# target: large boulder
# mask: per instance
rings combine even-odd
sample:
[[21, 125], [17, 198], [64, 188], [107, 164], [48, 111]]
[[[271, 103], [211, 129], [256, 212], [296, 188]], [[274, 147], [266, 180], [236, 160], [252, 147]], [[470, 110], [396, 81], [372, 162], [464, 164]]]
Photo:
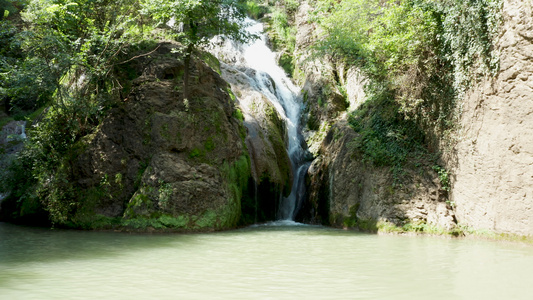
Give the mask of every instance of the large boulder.
[[235, 227], [241, 216], [241, 199], [250, 175], [250, 164], [244, 141], [245, 131], [241, 121], [236, 116], [235, 104], [228, 92], [230, 87], [216, 72], [202, 61], [194, 59], [191, 63], [190, 93], [187, 100], [182, 95], [184, 64], [179, 55], [179, 45], [163, 43], [149, 56], [134, 61], [125, 68], [137, 75], [132, 84], [132, 91], [120, 106], [113, 109], [95, 134], [86, 138], [77, 157], [73, 162], [72, 173], [77, 185], [81, 190], [82, 204], [73, 220], [81, 226], [90, 226], [96, 217], [120, 218], [123, 224], [135, 227], [146, 227], [182, 229], [222, 229]]

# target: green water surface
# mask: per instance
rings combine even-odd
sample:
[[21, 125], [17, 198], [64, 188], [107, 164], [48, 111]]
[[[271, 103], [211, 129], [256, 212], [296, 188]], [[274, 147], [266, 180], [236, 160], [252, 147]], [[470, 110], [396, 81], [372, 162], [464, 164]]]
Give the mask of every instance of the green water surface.
[[474, 240], [449, 239], [429, 237], [380, 236], [311, 226], [279, 225], [275, 226], [258, 226], [227, 232], [203, 234], [137, 234], [56, 230], [22, 227], [0, 222], [0, 299], [533, 299], [533, 247], [526, 245]]

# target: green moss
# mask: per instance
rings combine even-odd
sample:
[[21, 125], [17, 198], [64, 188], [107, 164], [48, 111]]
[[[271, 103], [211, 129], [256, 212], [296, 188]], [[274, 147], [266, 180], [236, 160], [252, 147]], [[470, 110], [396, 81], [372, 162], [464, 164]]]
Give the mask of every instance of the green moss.
[[358, 203], [350, 207], [349, 212], [349, 216], [344, 218], [343, 223], [344, 227], [348, 228], [352, 228], [357, 226], [358, 221], [357, 214], [358, 209], [359, 211], [360, 203]]
[[114, 218], [92, 213], [93, 214], [81, 214], [74, 217], [67, 225], [67, 227], [89, 230], [100, 229], [110, 229], [115, 228], [121, 224], [121, 218]]
[[244, 117], [242, 111], [240, 109], [236, 108], [233, 113], [233, 116], [237, 119], [242, 122], [244, 121]]
[[217, 214], [216, 212], [212, 210], [208, 210], [199, 218], [195, 221], [195, 226], [199, 228], [214, 228], [218, 227], [218, 219]]
[[391, 222], [384, 220], [378, 221], [371, 219], [358, 219], [351, 215], [345, 218], [345, 225], [351, 225], [344, 227], [351, 228], [355, 228], [362, 231], [376, 233], [399, 234], [424, 234], [444, 236], [463, 237], [476, 238], [501, 241], [521, 242], [524, 243], [533, 244], [533, 237], [506, 233], [498, 233], [488, 230], [478, 230], [459, 224], [449, 230], [434, 225], [428, 224], [423, 221], [407, 221], [402, 225], [397, 225]]
[[173, 216], [164, 215], [160, 217], [159, 216], [158, 220], [162, 225], [168, 228], [187, 228], [188, 225], [190, 221], [189, 217], [185, 216], [171, 217]]
[[130, 219], [122, 220], [121, 225], [127, 228], [131, 228], [141, 230], [145, 230], [151, 227], [152, 228], [157, 229], [161, 229], [165, 228], [161, 223], [154, 219], [146, 218], [132, 218], [134, 219]]
[[218, 228], [230, 228], [236, 226], [241, 216], [241, 200], [243, 196], [247, 191], [248, 181], [251, 175], [250, 160], [247, 155], [242, 155], [233, 164], [224, 163], [221, 168], [221, 172], [222, 178], [225, 178], [225, 190], [227, 190], [229, 194], [229, 198], [224, 206], [219, 209], [217, 213], [219, 217], [218, 222]]
[[190, 229], [189, 225], [190, 221], [189, 217], [185, 216], [181, 216], [175, 217], [168, 215], [163, 215], [156, 218], [145, 218], [139, 217], [131, 219], [125, 219], [121, 221], [120, 225], [121, 227], [130, 228], [138, 230], [146, 230], [150, 228], [161, 230], [170, 229], [168, 230]]
[[216, 147], [214, 142], [212, 138], [208, 138], [204, 143], [204, 149], [208, 152], [213, 151]]
[[213, 55], [211, 53], [207, 52], [202, 52], [201, 55], [202, 60], [210, 67], [216, 72], [220, 75], [221, 73], [220, 61]]
[[[185, 230], [215, 230], [233, 228], [236, 226], [240, 218], [240, 203], [243, 193], [246, 191], [248, 179], [250, 175], [250, 165], [249, 158], [244, 155], [231, 164], [224, 163], [221, 169], [221, 175], [225, 180], [223, 188], [228, 191], [229, 196], [226, 202], [219, 207], [205, 211], [203, 214], [197, 217], [184, 215], [180, 216], [160, 215], [157, 213], [149, 215], [139, 214], [137, 211], [145, 206], [151, 205], [152, 201], [149, 196], [150, 192], [147, 188], [142, 188], [132, 199], [128, 205], [125, 215], [126, 219], [122, 220], [119, 226], [139, 230], [146, 230], [152, 228], [158, 230], [172, 230], [176, 229]], [[164, 198], [170, 188], [168, 184], [162, 183], [158, 191], [160, 198]]]
[[229, 86], [227, 89], [227, 91], [233, 103], [234, 102], [236, 101], [236, 97], [234, 93], [233, 92]]
[[189, 158], [193, 159], [196, 158], [200, 158], [205, 156], [205, 153], [200, 149], [196, 148], [192, 150], [191, 150], [189, 154]]
[[134, 183], [134, 190], [138, 190], [140, 186], [144, 172], [147, 170], [149, 164], [149, 160], [144, 160], [146, 161], [142, 161], [139, 163], [139, 167]]

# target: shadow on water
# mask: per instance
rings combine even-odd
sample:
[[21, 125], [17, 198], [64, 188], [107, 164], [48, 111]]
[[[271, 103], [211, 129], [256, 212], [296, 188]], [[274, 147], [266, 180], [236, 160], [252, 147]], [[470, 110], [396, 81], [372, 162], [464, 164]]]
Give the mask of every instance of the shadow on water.
[[192, 246], [195, 242], [195, 235], [189, 234], [151, 234], [104, 232], [98, 232], [28, 227], [0, 222], [0, 266], [22, 263], [47, 262], [58, 260], [94, 259], [102, 257], [119, 256], [131, 251], [167, 247]]
[[302, 224], [290, 221], [276, 221], [252, 226], [230, 231], [211, 233], [181, 234], [158, 234], [136, 233], [82, 231], [61, 229], [51, 229], [23, 226], [6, 223], [0, 223], [0, 266], [7, 266], [11, 264], [42, 262], [50, 262], [64, 260], [85, 260], [96, 259], [104, 257], [121, 256], [129, 252], [170, 247], [192, 247], [205, 241], [205, 236], [216, 237], [239, 235], [256, 235], [262, 232], [291, 232], [297, 235], [312, 235], [347, 236], [362, 235], [360, 233], [318, 226]]

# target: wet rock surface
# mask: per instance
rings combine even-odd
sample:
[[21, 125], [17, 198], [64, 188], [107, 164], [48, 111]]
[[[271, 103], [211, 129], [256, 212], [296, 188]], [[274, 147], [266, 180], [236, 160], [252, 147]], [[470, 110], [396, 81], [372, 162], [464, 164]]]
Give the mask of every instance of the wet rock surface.
[[275, 81], [265, 73], [261, 73], [263, 83], [258, 83], [258, 71], [247, 66], [241, 50], [242, 45], [238, 45], [231, 42], [222, 40], [215, 42], [217, 46], [212, 50], [221, 62], [221, 76], [230, 84], [232, 92], [242, 113], [246, 130], [246, 144], [250, 154], [253, 181], [248, 188], [254, 201], [242, 209], [256, 215], [254, 222], [268, 221], [276, 219], [279, 204], [281, 197], [286, 196], [290, 193], [293, 177], [290, 158], [287, 152], [288, 138], [287, 126], [284, 119], [280, 114], [272, 101], [261, 92], [260, 84], [264, 84], [272, 95], [276, 95], [277, 89]]

